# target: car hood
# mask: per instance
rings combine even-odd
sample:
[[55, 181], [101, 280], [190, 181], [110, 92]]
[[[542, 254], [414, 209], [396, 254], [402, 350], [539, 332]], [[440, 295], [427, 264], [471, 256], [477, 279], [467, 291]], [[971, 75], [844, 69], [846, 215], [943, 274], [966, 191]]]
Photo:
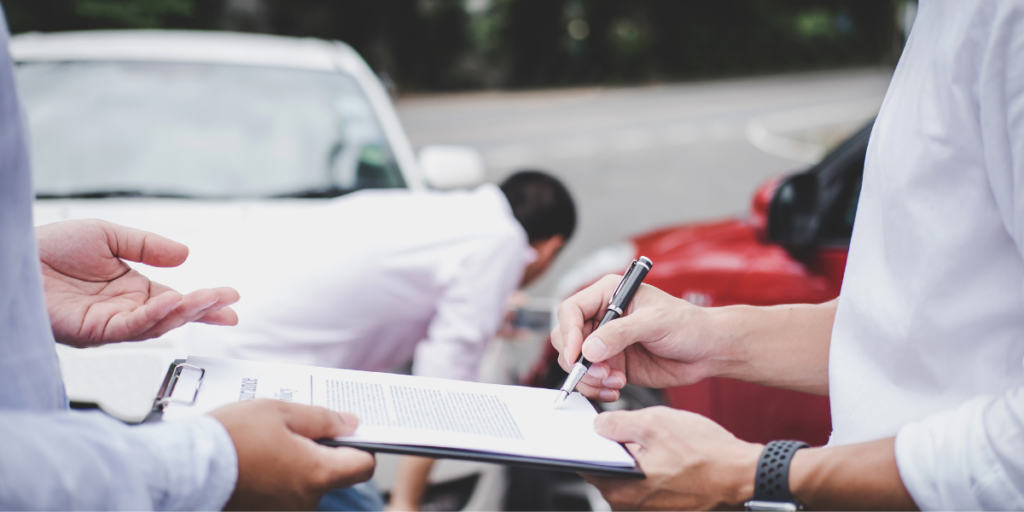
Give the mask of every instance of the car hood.
[[[238, 201], [214, 201], [158, 199], [105, 199], [101, 200], [38, 200], [33, 207], [36, 226], [64, 220], [96, 218], [154, 233], [188, 245], [190, 251], [188, 259], [181, 267], [170, 269], [146, 267], [143, 271], [148, 277], [184, 292], [205, 287], [228, 285], [244, 288], [245, 283], [238, 282], [244, 272], [253, 270], [246, 265], [281, 263], [294, 264], [303, 260], [307, 251], [297, 250], [312, 234], [338, 220], [332, 210], [333, 200], [298, 199]], [[317, 240], [319, 246], [334, 242], [330, 240]], [[331, 251], [331, 246], [317, 248]]]
[[700, 305], [752, 304], [757, 305], [803, 302], [817, 303], [829, 300], [839, 293], [836, 285], [824, 277], [815, 274], [802, 262], [794, 258], [781, 246], [761, 239], [755, 226], [743, 219], [729, 219], [721, 221], [678, 226], [641, 235], [634, 239], [638, 254], [647, 256], [656, 262], [646, 282], [676, 296]]
[[638, 253], [650, 257], [655, 263], [655, 268], [650, 277], [654, 279], [663, 274], [673, 274], [683, 270], [691, 271], [705, 269], [740, 271], [748, 266], [751, 260], [755, 255], [752, 249], [761, 245], [752, 226], [743, 219], [728, 219], [711, 222], [681, 225], [645, 233], [634, 238]]
[[36, 226], [65, 220], [94, 218], [149, 231], [186, 243], [213, 237], [220, 238], [237, 233], [242, 229], [272, 220], [274, 224], [287, 223], [307, 224], [313, 219], [329, 215], [332, 200], [303, 199], [288, 199], [231, 201], [160, 199], [145, 198], [139, 199], [67, 200], [37, 200], [34, 205], [34, 221]]

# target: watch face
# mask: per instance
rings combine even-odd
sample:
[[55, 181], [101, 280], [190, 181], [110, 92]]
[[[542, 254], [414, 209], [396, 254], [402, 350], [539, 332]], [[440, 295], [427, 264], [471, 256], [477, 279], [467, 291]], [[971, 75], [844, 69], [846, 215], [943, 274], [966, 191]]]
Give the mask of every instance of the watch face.
[[745, 503], [746, 510], [755, 511], [782, 511], [789, 512], [801, 510], [801, 507], [794, 503], [790, 502], [777, 502], [752, 500]]

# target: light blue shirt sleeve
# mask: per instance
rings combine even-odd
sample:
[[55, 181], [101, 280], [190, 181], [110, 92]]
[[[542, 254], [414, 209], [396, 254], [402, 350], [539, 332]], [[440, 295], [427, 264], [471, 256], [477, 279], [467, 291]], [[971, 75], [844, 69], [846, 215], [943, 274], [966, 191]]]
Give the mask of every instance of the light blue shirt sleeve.
[[46, 413], [0, 410], [0, 510], [220, 510], [229, 499], [237, 478], [237, 457], [230, 437], [219, 421], [207, 416], [178, 421], [135, 426], [128, 426], [97, 412], [60, 412]]
[[51, 510], [68, 509], [197, 510], [222, 508], [232, 493], [237, 477], [237, 459], [232, 440], [219, 422], [208, 416], [185, 421], [131, 427], [103, 415], [68, 411], [43, 295], [31, 211], [32, 192], [30, 166], [7, 43], [8, 34], [0, 6], [0, 510]]

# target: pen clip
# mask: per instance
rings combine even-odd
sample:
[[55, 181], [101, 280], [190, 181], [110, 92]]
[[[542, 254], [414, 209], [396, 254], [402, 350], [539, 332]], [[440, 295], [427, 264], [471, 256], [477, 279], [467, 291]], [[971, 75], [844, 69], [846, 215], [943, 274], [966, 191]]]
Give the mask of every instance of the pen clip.
[[612, 304], [620, 291], [627, 278], [637, 264], [637, 260], [633, 260], [631, 264], [627, 268], [616, 288], [613, 292], [608, 303]]

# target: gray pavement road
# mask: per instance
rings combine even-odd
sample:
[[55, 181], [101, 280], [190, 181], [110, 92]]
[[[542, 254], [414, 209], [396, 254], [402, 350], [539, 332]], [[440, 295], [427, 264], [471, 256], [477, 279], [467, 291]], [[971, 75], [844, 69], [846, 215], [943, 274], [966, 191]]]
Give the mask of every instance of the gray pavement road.
[[690, 221], [745, 214], [754, 189], [767, 178], [808, 167], [782, 148], [778, 152], [758, 141], [758, 122], [797, 134], [813, 133], [817, 126], [834, 138], [836, 126], [849, 130], [872, 113], [864, 113], [864, 104], [878, 106], [891, 77], [890, 69], [865, 69], [626, 88], [587, 88], [515, 92], [497, 92], [404, 96], [396, 102], [399, 114], [415, 148], [428, 144], [465, 144], [483, 152], [491, 181], [498, 181], [517, 169], [532, 168], [547, 170], [564, 179], [577, 199], [580, 216], [579, 230], [552, 271], [529, 291], [535, 296], [550, 296], [556, 280], [572, 262], [593, 250], [647, 230]]

